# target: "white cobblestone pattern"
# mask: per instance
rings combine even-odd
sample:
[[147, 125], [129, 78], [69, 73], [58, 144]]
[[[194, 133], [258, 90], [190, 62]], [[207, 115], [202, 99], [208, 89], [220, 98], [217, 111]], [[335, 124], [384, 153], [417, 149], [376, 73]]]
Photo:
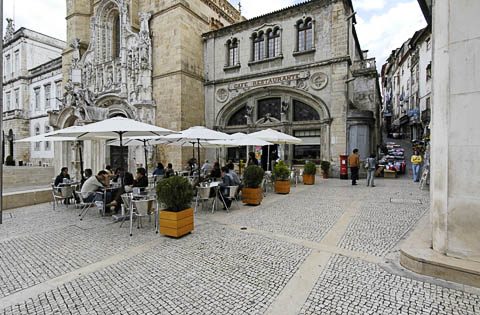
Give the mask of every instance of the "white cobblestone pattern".
[[327, 267], [317, 282], [301, 311], [300, 315], [321, 314], [337, 315], [380, 314], [405, 315], [409, 314], [454, 315], [472, 315], [480, 313], [480, 297], [475, 295], [466, 293], [427, 283], [389, 274], [374, 264], [342, 256], [338, 255], [332, 257]]
[[345, 233], [340, 243], [339, 247], [379, 256], [383, 256], [389, 253], [424, 214], [428, 209], [428, 205], [422, 204], [409, 204], [411, 203], [397, 204], [386, 202], [375, 203], [366, 201], [361, 203], [358, 212]]
[[[320, 241], [335, 223], [340, 218], [344, 212], [345, 201], [323, 199], [322, 187], [314, 186], [300, 193], [294, 198], [289, 195], [275, 195], [275, 202], [270, 202], [248, 213], [237, 212], [228, 219], [230, 223], [253, 228], [274, 233], [286, 235], [296, 238], [314, 241]], [[268, 202], [269, 195], [265, 200]]]
[[229, 229], [204, 225], [202, 231], [188, 236], [181, 240], [168, 240], [155, 248], [137, 256], [68, 283], [24, 303], [4, 310], [3, 314], [49, 314], [53, 313], [86, 314], [98, 313], [105, 314], [125, 314], [129, 313], [146, 314], [262, 314], [282, 289], [304, 260], [309, 250], [299, 246]]

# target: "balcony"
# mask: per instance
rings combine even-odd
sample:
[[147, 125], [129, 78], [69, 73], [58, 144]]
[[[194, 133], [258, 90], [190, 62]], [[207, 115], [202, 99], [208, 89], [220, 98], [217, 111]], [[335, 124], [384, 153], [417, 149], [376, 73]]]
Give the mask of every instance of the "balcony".
[[377, 72], [376, 63], [375, 58], [371, 58], [369, 59], [359, 60], [354, 62], [353, 68], [353, 72], [362, 73]]
[[25, 118], [24, 111], [20, 109], [13, 109], [15, 110], [11, 110], [3, 112], [3, 119], [5, 120], [12, 119]]

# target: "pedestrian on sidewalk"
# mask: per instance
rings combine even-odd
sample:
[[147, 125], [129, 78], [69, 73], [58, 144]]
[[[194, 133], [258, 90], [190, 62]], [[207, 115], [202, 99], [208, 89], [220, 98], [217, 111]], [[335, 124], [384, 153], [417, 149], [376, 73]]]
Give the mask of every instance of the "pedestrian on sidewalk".
[[349, 157], [348, 162], [351, 172], [352, 185], [357, 185], [356, 181], [359, 179], [359, 175], [360, 161], [358, 153], [358, 149], [354, 149], [353, 152], [353, 154]]
[[367, 165], [367, 186], [375, 187], [374, 183], [374, 179], [376, 167], [376, 154], [372, 153], [369, 158], [368, 158], [366, 163]]
[[416, 149], [414, 152], [414, 153], [411, 158], [413, 172], [414, 182], [419, 182], [419, 175], [422, 161], [422, 157]]

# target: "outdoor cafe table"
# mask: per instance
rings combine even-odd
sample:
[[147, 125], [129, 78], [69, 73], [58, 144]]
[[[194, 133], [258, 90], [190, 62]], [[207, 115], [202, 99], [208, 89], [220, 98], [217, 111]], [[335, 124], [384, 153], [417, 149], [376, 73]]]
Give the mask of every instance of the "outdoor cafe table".
[[214, 201], [212, 207], [212, 213], [214, 213], [217, 209], [217, 199], [221, 199], [224, 203], [223, 196], [221, 196], [220, 191], [221, 186], [219, 185], [223, 182], [210, 182], [208, 187], [215, 190], [214, 191], [215, 193]]

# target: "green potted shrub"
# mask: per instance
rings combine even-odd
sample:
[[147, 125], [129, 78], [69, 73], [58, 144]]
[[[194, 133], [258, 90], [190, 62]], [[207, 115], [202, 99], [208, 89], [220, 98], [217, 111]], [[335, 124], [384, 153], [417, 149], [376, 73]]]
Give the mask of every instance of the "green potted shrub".
[[6, 158], [6, 160], [5, 164], [8, 166], [15, 166], [15, 162], [12, 155], [8, 155]]
[[259, 205], [262, 200], [262, 188], [260, 187], [264, 177], [265, 172], [261, 167], [254, 165], [250, 165], [252, 166], [247, 167], [244, 173], [244, 186], [242, 189], [242, 199], [244, 203], [254, 205]]
[[309, 162], [305, 164], [303, 174], [303, 181], [305, 185], [313, 185], [315, 182], [315, 175], [317, 171], [317, 167], [315, 163], [313, 162]]
[[329, 161], [322, 161], [320, 166], [323, 172], [323, 178], [326, 179], [328, 178], [328, 176], [330, 168], [331, 165]]
[[178, 176], [173, 176], [159, 183], [156, 187], [157, 198], [159, 203], [164, 205], [166, 207], [159, 212], [159, 225], [161, 234], [178, 238], [191, 232], [194, 228], [194, 222], [193, 209], [191, 205], [194, 195], [192, 186], [186, 178]]
[[284, 194], [288, 194], [290, 191], [290, 171], [283, 161], [280, 161], [273, 169], [272, 171], [273, 179], [275, 182], [275, 186], [274, 188], [276, 193]]

